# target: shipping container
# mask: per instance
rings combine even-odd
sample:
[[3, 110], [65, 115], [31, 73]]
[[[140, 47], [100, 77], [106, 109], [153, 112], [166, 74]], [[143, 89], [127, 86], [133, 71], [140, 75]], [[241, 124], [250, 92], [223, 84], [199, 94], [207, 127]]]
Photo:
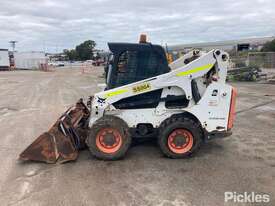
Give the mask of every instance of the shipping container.
[[48, 63], [48, 59], [45, 54], [46, 53], [42, 52], [33, 51], [31, 52], [16, 52], [14, 53], [15, 67], [17, 69], [37, 69], [41, 68], [41, 65], [45, 65]]
[[3, 69], [1, 70], [5, 69], [3, 70], [9, 69], [10, 66], [9, 57], [8, 49], [0, 49], [0, 70]]

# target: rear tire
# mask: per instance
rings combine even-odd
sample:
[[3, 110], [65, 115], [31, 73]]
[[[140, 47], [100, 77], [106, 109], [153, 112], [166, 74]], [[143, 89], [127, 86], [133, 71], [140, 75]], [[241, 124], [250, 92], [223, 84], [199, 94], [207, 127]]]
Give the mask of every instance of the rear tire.
[[113, 116], [109, 116], [107, 115], [96, 121], [90, 130], [87, 138], [86, 143], [92, 155], [99, 159], [104, 160], [117, 160], [123, 158], [130, 147], [132, 138], [131, 138], [128, 125], [121, 119], [117, 117]]
[[160, 148], [164, 155], [170, 158], [185, 158], [190, 156], [197, 151], [202, 142], [202, 130], [200, 124], [190, 118], [181, 116], [173, 116], [163, 121], [159, 128], [159, 132], [158, 141]]

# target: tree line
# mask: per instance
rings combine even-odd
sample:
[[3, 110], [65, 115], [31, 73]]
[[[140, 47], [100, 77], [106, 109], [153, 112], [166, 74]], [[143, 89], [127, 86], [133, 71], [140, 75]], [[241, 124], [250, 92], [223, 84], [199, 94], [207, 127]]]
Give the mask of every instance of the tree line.
[[273, 40], [266, 43], [264, 45], [261, 51], [266, 52], [275, 52], [275, 39], [273, 39]]
[[95, 51], [96, 44], [95, 41], [91, 40], [87, 40], [80, 44], [75, 47], [75, 49], [66, 49], [63, 51], [66, 56], [67, 54], [68, 59], [72, 61], [76, 61], [95, 60], [98, 56], [96, 52]]

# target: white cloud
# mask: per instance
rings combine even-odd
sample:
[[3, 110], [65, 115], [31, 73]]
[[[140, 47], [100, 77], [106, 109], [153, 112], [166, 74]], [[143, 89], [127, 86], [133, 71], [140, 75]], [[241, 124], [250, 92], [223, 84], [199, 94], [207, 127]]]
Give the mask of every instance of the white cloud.
[[206, 16], [202, 17], [202, 21], [209, 22], [221, 21], [222, 20], [226, 18], [224, 16], [220, 16], [210, 15], [208, 16]]
[[0, 47], [7, 48], [9, 40], [18, 40], [18, 49], [23, 50], [40, 50], [46, 47], [48, 51], [61, 50], [65, 48], [71, 48], [87, 39], [91, 39], [95, 40], [100, 48], [106, 48], [107, 42], [112, 41], [117, 41], [136, 42], [140, 33], [145, 32], [150, 36], [150, 40], [154, 43], [168, 42], [170, 44], [209, 41], [233, 39], [255, 36], [262, 36], [275, 35], [275, 15], [273, 15], [273, 8], [275, 8], [275, 1], [269, 0], [244, 0], [240, 1], [230, 0], [214, 0], [210, 1], [200, 0], [185, 1], [159, 0], [141, 0], [137, 1], [127, 0], [95, 0], [91, 1], [85, 0], [38, 0], [12, 0], [1, 0], [0, 13]]

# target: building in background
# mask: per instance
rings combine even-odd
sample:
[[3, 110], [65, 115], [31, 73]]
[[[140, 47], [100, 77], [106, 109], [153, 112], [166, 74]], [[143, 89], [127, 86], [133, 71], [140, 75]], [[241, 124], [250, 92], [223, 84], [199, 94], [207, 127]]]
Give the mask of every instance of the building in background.
[[9, 52], [8, 49], [0, 49], [0, 70], [6, 70], [10, 68]]
[[68, 57], [65, 53], [47, 53], [46, 56], [50, 59], [48, 60], [53, 62], [57, 61], [68, 61], [69, 58]]
[[32, 51], [30, 52], [14, 52], [14, 56], [15, 68], [18, 69], [40, 69], [42, 65], [47, 65], [48, 61], [48, 57], [46, 57], [45, 52]]
[[169, 51], [174, 53], [178, 53], [180, 56], [185, 53], [193, 49], [197, 49], [204, 50], [208, 51], [214, 49], [221, 49], [229, 52], [232, 51], [260, 51], [265, 43], [274, 39], [275, 39], [275, 36], [271, 37], [251, 38], [236, 40], [223, 41], [211, 42], [196, 43], [190, 44], [182, 44], [170, 46], [168, 48]]

